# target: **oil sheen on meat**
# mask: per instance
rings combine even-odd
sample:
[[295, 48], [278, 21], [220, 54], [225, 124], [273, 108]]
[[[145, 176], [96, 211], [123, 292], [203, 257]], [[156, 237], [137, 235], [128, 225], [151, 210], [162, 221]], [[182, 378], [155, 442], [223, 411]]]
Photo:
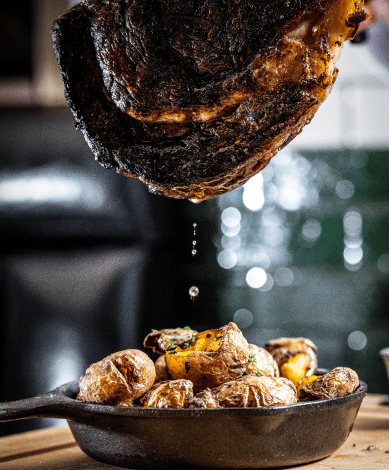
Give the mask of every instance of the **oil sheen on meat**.
[[67, 100], [75, 116], [77, 127], [81, 129], [97, 160], [104, 166], [125, 175], [141, 179], [153, 193], [197, 201], [220, 195], [241, 185], [267, 165], [272, 157], [302, 131], [330, 92], [338, 74], [335, 64], [345, 41], [354, 37], [360, 22], [364, 20], [363, 1], [344, 0], [86, 0], [71, 9], [54, 23], [52, 33]]

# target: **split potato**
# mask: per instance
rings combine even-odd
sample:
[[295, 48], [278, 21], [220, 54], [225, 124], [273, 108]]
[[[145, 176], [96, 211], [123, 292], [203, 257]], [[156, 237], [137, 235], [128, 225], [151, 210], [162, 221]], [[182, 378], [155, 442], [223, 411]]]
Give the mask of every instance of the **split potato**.
[[134, 400], [142, 396], [153, 385], [156, 376], [154, 363], [146, 354], [138, 350], [129, 349], [112, 354], [100, 361], [91, 365], [86, 371], [85, 375], [81, 377], [79, 384], [80, 389], [77, 397], [80, 401], [124, 406], [132, 406]]
[[317, 355], [316, 357], [317, 348], [315, 344], [310, 340], [306, 338], [287, 338], [283, 337], [267, 342], [265, 348], [273, 357], [278, 364], [280, 376], [287, 378], [293, 382], [297, 388], [303, 379], [314, 374], [317, 368]]
[[193, 337], [191, 341], [184, 346], [184, 348], [178, 347], [174, 350], [167, 353], [166, 358], [168, 370], [174, 379], [183, 379], [192, 380], [195, 392], [200, 391], [206, 388], [213, 388], [223, 383], [238, 377], [245, 372], [249, 357], [249, 347], [246, 340], [236, 324], [231, 322], [227, 325], [219, 329], [209, 330], [199, 333]]
[[172, 350], [179, 346], [182, 347], [188, 342], [191, 341], [194, 335], [198, 332], [188, 327], [183, 328], [154, 330], [145, 337], [143, 344], [143, 346], [147, 348], [151, 348], [155, 353], [161, 354], [165, 354], [167, 351]]

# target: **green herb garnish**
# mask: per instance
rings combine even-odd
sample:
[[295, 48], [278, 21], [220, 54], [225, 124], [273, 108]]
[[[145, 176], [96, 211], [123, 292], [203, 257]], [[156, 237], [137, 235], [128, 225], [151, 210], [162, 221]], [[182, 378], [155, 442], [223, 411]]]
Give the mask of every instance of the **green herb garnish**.
[[174, 345], [173, 341], [169, 341], [166, 343], [166, 347], [169, 348], [173, 347]]
[[186, 343], [185, 341], [184, 346], [186, 349], [189, 345], [189, 343], [187, 342]]
[[256, 375], [259, 376], [263, 376], [265, 375], [260, 372], [256, 372]]
[[185, 326], [184, 328], [185, 330], [189, 330], [192, 329], [188, 326]]
[[255, 362], [256, 360], [256, 355], [254, 354], [249, 354], [249, 358], [248, 361], [251, 362]]
[[194, 330], [193, 329], [193, 333], [197, 335], [198, 333], [198, 331]]
[[251, 345], [249, 345], [249, 349], [253, 349], [253, 346]]
[[192, 342], [194, 342], [196, 337], [194, 335], [191, 339]]
[[150, 330], [153, 332], [155, 332], [159, 330], [153, 329]]

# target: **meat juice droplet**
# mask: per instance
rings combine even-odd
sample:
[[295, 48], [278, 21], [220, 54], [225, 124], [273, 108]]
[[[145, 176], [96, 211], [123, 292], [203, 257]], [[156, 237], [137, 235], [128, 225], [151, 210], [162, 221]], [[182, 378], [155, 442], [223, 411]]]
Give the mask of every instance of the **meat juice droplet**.
[[[197, 244], [196, 237], [196, 233], [197, 223], [193, 223], [193, 235], [192, 248], [192, 252], [191, 252], [193, 257], [196, 256], [197, 252], [197, 251], [195, 248]], [[199, 290], [198, 287], [194, 286], [193, 286], [189, 289], [189, 293], [191, 300], [194, 300], [197, 296], [199, 294]]]
[[196, 298], [199, 293], [199, 291], [198, 287], [194, 286], [192, 286], [189, 290], [190, 297], [191, 297], [193, 301]]
[[193, 233], [192, 250], [192, 256], [195, 256], [197, 254], [197, 250], [195, 248], [197, 244], [196, 237], [196, 233], [197, 223], [193, 223]]

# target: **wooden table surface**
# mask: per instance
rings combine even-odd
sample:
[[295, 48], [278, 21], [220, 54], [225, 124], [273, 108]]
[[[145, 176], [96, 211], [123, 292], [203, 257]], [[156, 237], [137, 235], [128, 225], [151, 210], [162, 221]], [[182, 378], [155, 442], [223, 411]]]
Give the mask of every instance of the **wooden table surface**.
[[[119, 469], [119, 467], [99, 463], [84, 454], [77, 445], [68, 427], [59, 427], [28, 432], [0, 438], [0, 469], [7, 470], [70, 470]], [[323, 460], [310, 464], [293, 468], [298, 468], [302, 470], [389, 470], [389, 410], [388, 397], [381, 395], [368, 394], [364, 399], [352, 432], [344, 445], [333, 455]]]

